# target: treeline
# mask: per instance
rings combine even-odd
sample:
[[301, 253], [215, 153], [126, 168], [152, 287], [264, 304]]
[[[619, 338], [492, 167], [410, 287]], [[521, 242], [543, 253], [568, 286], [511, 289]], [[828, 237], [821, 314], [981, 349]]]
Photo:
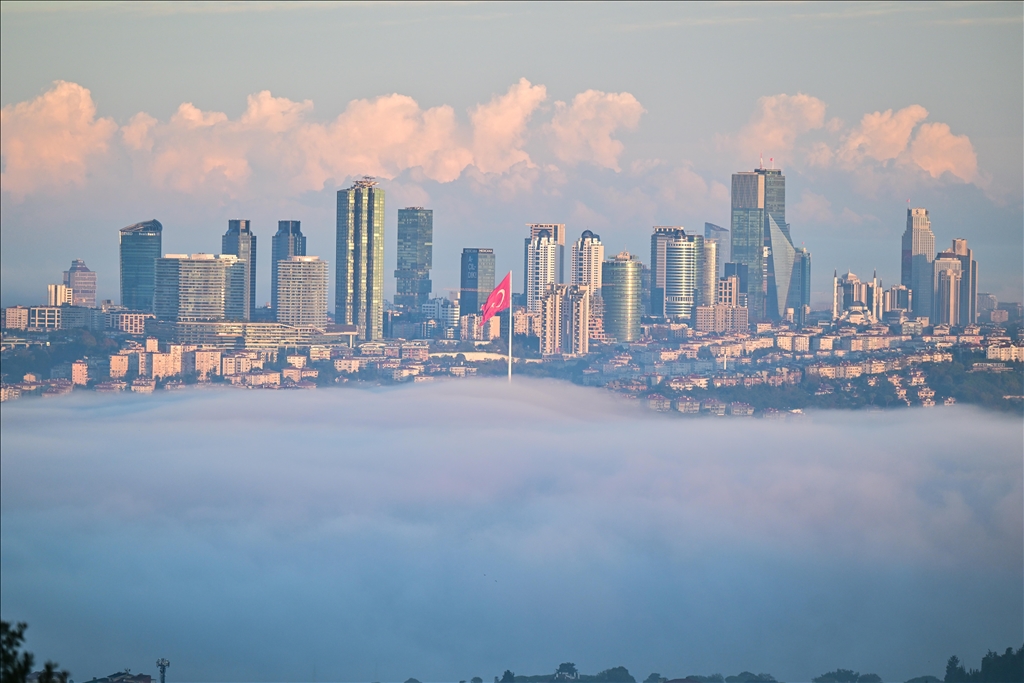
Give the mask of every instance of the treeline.
[[982, 659], [980, 670], [976, 669], [967, 670], [957, 656], [951, 656], [947, 663], [944, 683], [1024, 683], [1024, 645], [1015, 651], [1009, 646], [1002, 655], [990, 650]]

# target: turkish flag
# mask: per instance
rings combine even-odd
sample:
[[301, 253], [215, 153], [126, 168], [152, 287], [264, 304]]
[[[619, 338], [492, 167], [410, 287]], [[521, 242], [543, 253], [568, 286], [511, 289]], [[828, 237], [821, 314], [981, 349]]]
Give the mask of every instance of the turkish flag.
[[500, 311], [510, 308], [511, 302], [511, 271], [491, 293], [482, 307], [482, 324], [485, 323], [492, 317]]

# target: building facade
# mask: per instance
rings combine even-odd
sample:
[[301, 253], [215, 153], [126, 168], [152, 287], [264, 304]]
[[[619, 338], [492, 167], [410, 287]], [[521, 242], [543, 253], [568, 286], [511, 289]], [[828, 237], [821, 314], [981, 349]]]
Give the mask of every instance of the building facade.
[[605, 261], [602, 267], [602, 298], [604, 305], [603, 323], [605, 336], [621, 343], [636, 340], [640, 334], [640, 322], [643, 312], [641, 294], [641, 262], [627, 252], [622, 252]]
[[62, 284], [49, 284], [47, 287], [47, 306], [69, 306], [73, 305], [74, 293], [70, 287]]
[[206, 322], [230, 320], [243, 320], [246, 314], [245, 303], [247, 299], [246, 262], [233, 255], [192, 254], [169, 254], [156, 260], [155, 267], [155, 286], [153, 310], [158, 320], [185, 322]]
[[[526, 224], [530, 231], [530, 239], [537, 237], [542, 231], [546, 231], [554, 242], [556, 246], [555, 263], [555, 283], [566, 283], [564, 270], [565, 266], [565, 224], [549, 224], [535, 223], [533, 224]], [[528, 272], [529, 246], [530, 240], [526, 241], [527, 248], [524, 259], [524, 272]]]
[[97, 277], [95, 272], [91, 271], [82, 259], [74, 259], [68, 271], [64, 271], [63, 284], [74, 292], [71, 305], [94, 308], [96, 307], [96, 299]]
[[335, 281], [335, 321], [339, 324], [356, 325], [361, 340], [370, 341], [383, 338], [384, 230], [385, 193], [372, 178], [364, 177], [349, 188], [337, 192], [337, 223]]
[[967, 240], [959, 238], [953, 240], [952, 251], [961, 260], [961, 288], [959, 298], [960, 308], [959, 315], [960, 325], [975, 324], [978, 320], [978, 265], [973, 256], [973, 251], [968, 246]]
[[574, 244], [572, 248], [570, 261], [571, 263], [570, 284], [588, 286], [591, 292], [599, 292], [601, 287], [601, 271], [604, 258], [604, 247], [600, 240], [600, 236], [587, 229]]
[[[248, 320], [252, 318], [253, 311], [257, 307], [256, 292], [257, 256], [257, 239], [251, 229], [251, 221], [247, 219], [230, 219], [227, 232], [222, 236], [222, 253], [235, 256], [246, 263], [244, 279], [244, 288], [243, 319]], [[303, 252], [304, 254], [304, 238], [302, 238]]]
[[558, 243], [550, 231], [546, 230], [540, 230], [525, 241], [526, 256], [525, 269], [525, 288], [526, 307], [529, 312], [539, 313], [541, 309], [541, 303], [551, 286], [557, 283], [558, 263]]
[[932, 324], [943, 324], [957, 326], [965, 323], [960, 319], [961, 309], [960, 297], [962, 280], [964, 276], [962, 269], [962, 261], [954, 251], [944, 251], [937, 255], [932, 264], [933, 275], [932, 298], [932, 309], [930, 316]]
[[588, 286], [556, 284], [551, 286], [541, 302], [539, 348], [542, 355], [586, 355], [589, 351], [590, 325], [590, 291]]
[[154, 303], [155, 271], [156, 260], [162, 255], [162, 225], [156, 220], [150, 220], [122, 228], [119, 232], [120, 285], [121, 305], [127, 309], [139, 311], [152, 311]]
[[327, 308], [329, 275], [327, 262], [315, 256], [292, 256], [276, 263], [277, 271], [277, 299], [276, 322], [295, 327], [311, 327], [323, 329], [327, 326]]
[[913, 315], [919, 317], [929, 317], [933, 314], [932, 306], [933, 282], [932, 262], [935, 254], [935, 237], [931, 229], [928, 211], [924, 208], [912, 208], [907, 210], [906, 228], [902, 238], [901, 263], [901, 284], [910, 288], [913, 293]]
[[430, 299], [432, 284], [429, 278], [432, 265], [432, 210], [421, 207], [410, 207], [398, 210], [397, 237], [398, 242], [397, 257], [395, 304], [407, 310], [418, 311], [423, 304]]
[[271, 309], [276, 312], [277, 304], [275, 296], [278, 289], [276, 278], [277, 272], [277, 261], [285, 260], [293, 256], [304, 256], [306, 252], [306, 237], [301, 233], [301, 221], [281, 220], [278, 224], [278, 229], [272, 239], [271, 272]]
[[474, 314], [480, 312], [483, 304], [495, 286], [495, 257], [493, 249], [487, 248], [466, 248], [462, 250], [460, 274], [460, 295], [459, 306], [463, 314]]
[[716, 272], [715, 277], [722, 277], [722, 265], [731, 260], [730, 230], [706, 221], [704, 229], [704, 237], [706, 242], [710, 241], [714, 241], [718, 244], [717, 251], [717, 256], [718, 272]]

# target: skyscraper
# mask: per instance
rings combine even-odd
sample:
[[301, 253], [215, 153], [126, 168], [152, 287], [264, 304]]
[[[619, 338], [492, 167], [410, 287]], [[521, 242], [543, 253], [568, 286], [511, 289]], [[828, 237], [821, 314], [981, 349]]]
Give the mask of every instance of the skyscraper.
[[667, 257], [667, 246], [670, 241], [685, 236], [685, 230], [680, 226], [655, 226], [651, 241], [650, 278], [650, 314], [654, 316], [665, 316], [666, 263]]
[[627, 252], [622, 252], [605, 261], [602, 267], [602, 298], [604, 302], [604, 333], [619, 342], [635, 341], [639, 336], [642, 312], [641, 291], [641, 262]]
[[52, 307], [56, 306], [73, 305], [74, 295], [73, 289], [63, 284], [49, 284], [47, 287], [47, 305]]
[[682, 227], [656, 226], [652, 235], [651, 250], [651, 314], [674, 319], [691, 319], [695, 306], [714, 303], [717, 244], [713, 242], [706, 242], [701, 235], [687, 235]]
[[251, 230], [251, 221], [247, 219], [230, 219], [227, 232], [222, 236], [222, 254], [234, 255], [246, 262], [244, 278], [245, 280], [243, 309], [244, 313], [243, 318], [247, 320], [251, 319], [253, 311], [257, 306], [256, 293], [257, 252], [257, 239]]
[[92, 308], [96, 307], [96, 273], [90, 270], [82, 259], [74, 259], [69, 270], [64, 272], [63, 284], [73, 290], [73, 300], [72, 305]]
[[155, 262], [162, 254], [162, 225], [156, 220], [150, 220], [122, 228], [119, 233], [120, 247], [120, 283], [121, 305], [130, 310], [153, 311], [153, 305], [155, 274]]
[[930, 221], [927, 209], [921, 208], [907, 209], [907, 224], [902, 239], [901, 266], [901, 284], [910, 288], [913, 293], [912, 302], [914, 315], [918, 317], [932, 316], [932, 296], [934, 289], [932, 266], [935, 252], [935, 238], [930, 226]]
[[246, 272], [247, 262], [233, 255], [191, 254], [168, 254], [155, 261], [155, 289], [153, 310], [158, 319], [183, 322], [196, 322], [244, 319], [247, 294]]
[[495, 258], [493, 249], [487, 248], [464, 248], [461, 257], [461, 269], [459, 309], [463, 315], [480, 313], [482, 305], [495, 286]]
[[[563, 283], [566, 281], [564, 276], [565, 256], [565, 224], [538, 224], [527, 224], [530, 230], [530, 239], [537, 237], [541, 231], [547, 231], [554, 242], [556, 246], [555, 264], [556, 268], [555, 273], [555, 283]], [[527, 261], [524, 261], [525, 268], [523, 272], [528, 272], [528, 268]], [[524, 257], [528, 260], [529, 256]], [[529, 245], [529, 239], [526, 244]]]
[[306, 237], [301, 233], [301, 221], [281, 220], [278, 223], [278, 230], [272, 239], [271, 278], [271, 307], [276, 315], [277, 305], [276, 295], [278, 290], [277, 275], [277, 261], [285, 260], [292, 256], [304, 256], [306, 252]]
[[368, 341], [383, 338], [384, 219], [385, 193], [371, 177], [364, 177], [349, 188], [337, 192], [337, 238], [335, 290], [335, 319], [338, 324], [356, 325], [361, 339]]
[[586, 355], [589, 351], [590, 323], [590, 291], [588, 286], [556, 284], [550, 287], [540, 304], [541, 328], [539, 347], [542, 355]]
[[525, 280], [526, 307], [529, 312], [538, 313], [541, 309], [541, 302], [546, 295], [549, 288], [557, 282], [558, 260], [558, 243], [549, 230], [543, 229], [525, 240], [526, 263]]
[[765, 232], [765, 175], [756, 171], [735, 173], [732, 177], [731, 206], [731, 261], [747, 266], [747, 278], [746, 287], [750, 320], [759, 321], [764, 317], [764, 300], [766, 291], [764, 250]]
[[600, 236], [587, 229], [573, 245], [571, 255], [571, 263], [570, 284], [588, 286], [593, 294], [599, 295], [601, 284], [601, 270], [604, 259], [604, 247], [600, 240]]
[[410, 207], [398, 210], [398, 232], [397, 268], [394, 273], [397, 280], [395, 304], [411, 311], [419, 311], [421, 306], [430, 299], [431, 287], [429, 272], [432, 266], [432, 210], [419, 207]]
[[795, 249], [795, 259], [793, 271], [793, 279], [790, 286], [790, 293], [786, 308], [793, 308], [796, 316], [796, 323], [803, 325], [809, 312], [811, 288], [811, 254], [806, 248], [800, 247]]
[[[959, 298], [960, 310], [959, 317], [961, 325], [972, 324], [976, 323], [978, 318], [978, 307], [977, 303], [978, 297], [978, 268], [977, 263], [973, 258], [973, 251], [968, 247], [967, 240], [958, 238], [953, 240], [952, 252], [957, 255], [961, 262], [961, 289]], [[77, 291], [74, 298], [78, 299]]]
[[704, 235], [705, 241], [714, 240], [718, 243], [718, 251], [717, 249], [719, 269], [721, 265], [731, 260], [730, 239], [730, 230], [712, 223], [706, 222], [705, 225]]
[[[955, 326], [965, 323], [960, 318], [962, 310], [960, 298], [962, 281], [966, 273], [962, 269], [963, 264], [960, 255], [951, 250], [939, 253], [932, 263], [933, 276], [932, 281], [932, 310], [929, 315], [933, 324], [946, 324]], [[915, 289], [914, 294], [915, 298], [919, 295]]]
[[313, 327], [323, 329], [327, 323], [328, 280], [328, 263], [315, 256], [291, 256], [286, 259], [277, 261], [277, 301], [276, 318], [279, 323], [300, 327]]

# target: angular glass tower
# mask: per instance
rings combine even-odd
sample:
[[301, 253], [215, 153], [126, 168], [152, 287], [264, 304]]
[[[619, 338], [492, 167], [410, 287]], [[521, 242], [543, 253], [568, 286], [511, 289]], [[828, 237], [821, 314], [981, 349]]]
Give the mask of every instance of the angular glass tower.
[[383, 338], [384, 219], [385, 193], [371, 177], [354, 182], [353, 187], [337, 192], [337, 224], [335, 298], [335, 319], [338, 324], [357, 325], [360, 339], [367, 341]]
[[492, 248], [465, 248], [461, 255], [460, 312], [463, 315], [479, 313], [484, 302], [495, 286], [495, 256]]
[[293, 256], [306, 256], [306, 237], [302, 234], [300, 221], [280, 220], [277, 232], [272, 239], [272, 250], [271, 273], [272, 277], [271, 290], [271, 306], [276, 316], [277, 306], [277, 293], [278, 289], [277, 274], [277, 263]]
[[602, 297], [604, 304], [604, 330], [606, 335], [621, 343], [633, 341], [639, 337], [641, 317], [643, 313], [641, 295], [641, 262], [626, 252], [622, 252], [605, 262], [602, 267]]
[[749, 314], [752, 321], [762, 320], [764, 313], [765, 284], [764, 234], [765, 218], [764, 195], [764, 175], [755, 171], [737, 173], [732, 175], [731, 227], [730, 232], [731, 242], [730, 249], [732, 262], [747, 266], [747, 297]]
[[162, 252], [162, 224], [156, 220], [150, 220], [122, 228], [119, 235], [120, 243], [120, 283], [121, 305], [130, 310], [153, 311], [155, 272], [155, 264]]
[[249, 320], [256, 305], [256, 277], [257, 255], [257, 238], [251, 231], [251, 221], [244, 219], [230, 219], [228, 230], [222, 237], [222, 253], [236, 256], [246, 262], [245, 271], [245, 286], [243, 308], [243, 319]]
[[419, 312], [421, 305], [429, 301], [432, 285], [428, 275], [432, 265], [432, 210], [419, 207], [410, 207], [398, 210], [398, 237], [397, 268], [394, 274], [397, 280], [395, 304], [412, 311]]

